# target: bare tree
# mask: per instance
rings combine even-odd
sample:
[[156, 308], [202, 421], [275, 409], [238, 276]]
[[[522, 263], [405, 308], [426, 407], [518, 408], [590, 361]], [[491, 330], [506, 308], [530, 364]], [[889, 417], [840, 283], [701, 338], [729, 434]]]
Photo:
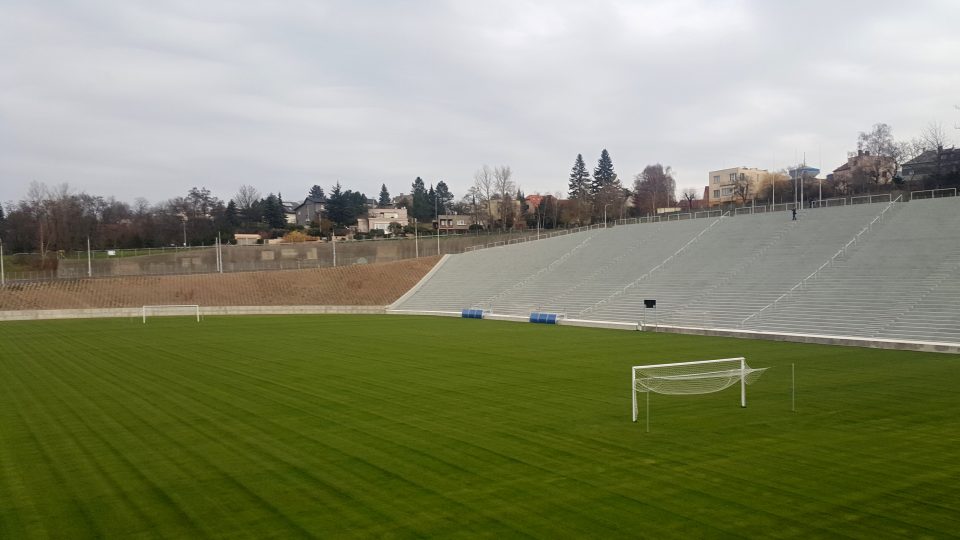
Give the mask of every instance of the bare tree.
[[683, 199], [686, 203], [687, 210], [690, 211], [694, 209], [695, 203], [699, 200], [700, 196], [699, 195], [700, 191], [695, 188], [685, 188], [681, 194]]
[[782, 169], [778, 171], [764, 172], [756, 177], [754, 186], [752, 187], [754, 199], [761, 202], [776, 204], [776, 199], [783, 200], [785, 195], [790, 191], [790, 198], [792, 201], [792, 191], [789, 187], [789, 173]]
[[633, 195], [635, 212], [642, 214], [648, 212], [652, 215], [656, 214], [657, 208], [674, 206], [675, 202], [676, 183], [671, 167], [658, 164], [646, 166], [643, 171], [635, 176]]
[[890, 126], [884, 123], [876, 123], [869, 132], [861, 132], [858, 137], [858, 162], [855, 168], [868, 177], [871, 183], [878, 187], [892, 181], [897, 171], [897, 146], [893, 138]]
[[937, 122], [930, 122], [921, 133], [920, 140], [924, 150], [929, 150], [936, 151], [947, 146], [948, 142], [945, 132], [941, 123]]
[[239, 209], [244, 212], [249, 211], [254, 205], [260, 201], [262, 197], [260, 192], [257, 189], [250, 185], [241, 185], [237, 193], [233, 199]]
[[134, 213], [139, 216], [147, 215], [149, 213], [150, 205], [149, 201], [143, 197], [136, 197], [134, 204]]
[[932, 180], [935, 186], [940, 187], [943, 176], [943, 165], [944, 157], [947, 153], [944, 149], [948, 146], [949, 142], [941, 124], [938, 122], [930, 122], [922, 132], [920, 137], [915, 144], [921, 147], [918, 153], [927, 152], [931, 152], [935, 155], [931, 156], [935, 162], [935, 166], [932, 174], [928, 175], [928, 180]]
[[888, 124], [882, 123], [876, 123], [869, 132], [859, 132], [857, 147], [859, 151], [868, 152], [875, 156], [880, 156], [889, 155], [894, 146], [894, 142], [891, 128]]
[[733, 185], [733, 190], [735, 197], [739, 199], [741, 206], [745, 206], [747, 201], [750, 199], [753, 194], [752, 185], [753, 183], [750, 177], [745, 174], [747, 173], [741, 173], [736, 176]]
[[515, 185], [512, 179], [512, 171], [510, 167], [501, 165], [493, 169], [493, 188], [496, 195], [499, 199], [500, 210], [499, 215], [502, 230], [509, 225], [512, 226], [514, 219], [513, 193], [515, 192]]
[[67, 183], [49, 187], [43, 183], [33, 182], [29, 186], [26, 199], [21, 201], [20, 209], [32, 218], [37, 226], [36, 232], [42, 259], [51, 250], [62, 251], [81, 248], [85, 242], [86, 237], [94, 232], [103, 198], [92, 197], [82, 193], [73, 193]]
[[482, 225], [482, 204], [480, 201], [481, 198], [477, 190], [476, 186], [470, 186], [461, 201], [455, 205], [454, 213], [473, 216], [473, 224]]
[[477, 170], [474, 175], [473, 195], [476, 197], [476, 202], [483, 211], [482, 218], [485, 224], [485, 228], [489, 228], [491, 215], [491, 201], [495, 192], [494, 187], [494, 177], [493, 170], [487, 165], [483, 165], [481, 169]]

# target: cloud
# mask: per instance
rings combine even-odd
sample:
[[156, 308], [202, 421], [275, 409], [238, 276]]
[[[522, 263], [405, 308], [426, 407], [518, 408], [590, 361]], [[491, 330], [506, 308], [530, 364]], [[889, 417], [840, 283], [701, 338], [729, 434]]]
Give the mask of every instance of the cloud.
[[67, 182], [78, 189], [131, 201], [140, 195], [157, 202], [201, 185], [228, 199], [242, 183], [295, 200], [316, 182], [327, 187], [336, 181], [373, 196], [384, 182], [392, 193], [408, 192], [414, 176], [446, 181], [457, 196], [463, 194], [481, 164], [510, 164], [525, 192], [563, 192], [574, 157], [581, 152], [592, 167], [604, 147], [611, 152], [620, 177], [628, 181], [649, 162], [674, 166], [681, 187], [704, 185], [709, 170], [734, 165], [784, 167], [804, 152], [828, 169], [838, 166], [860, 132], [878, 121], [892, 124], [896, 137], [914, 136], [931, 119], [953, 125], [960, 96], [960, 74], [955, 66], [960, 41], [950, 23], [960, 19], [960, 7], [950, 2], [850, 2], [672, 1], [652, 2], [296, 2], [61, 2], [8, 0], [0, 26], [0, 93], [0, 201], [22, 198], [30, 181]]

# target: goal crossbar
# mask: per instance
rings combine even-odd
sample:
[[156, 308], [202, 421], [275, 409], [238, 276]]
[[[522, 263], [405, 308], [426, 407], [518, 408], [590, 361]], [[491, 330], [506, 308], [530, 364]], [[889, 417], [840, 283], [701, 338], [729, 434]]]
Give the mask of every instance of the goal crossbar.
[[[701, 394], [721, 391], [739, 382], [741, 393], [741, 407], [746, 407], [746, 385], [755, 381], [766, 368], [751, 368], [742, 357], [643, 365], [631, 367], [632, 420], [636, 423], [638, 416], [638, 405], [637, 394], [641, 392], [647, 394], [647, 411], [649, 424], [649, 394], [654, 393], [680, 395]], [[722, 368], [718, 364], [725, 364], [730, 367]]]
[[148, 310], [153, 311], [170, 308], [175, 309], [189, 309], [195, 313], [196, 321], [200, 322], [200, 305], [172, 305], [146, 305], [142, 306], [142, 321], [145, 325]]

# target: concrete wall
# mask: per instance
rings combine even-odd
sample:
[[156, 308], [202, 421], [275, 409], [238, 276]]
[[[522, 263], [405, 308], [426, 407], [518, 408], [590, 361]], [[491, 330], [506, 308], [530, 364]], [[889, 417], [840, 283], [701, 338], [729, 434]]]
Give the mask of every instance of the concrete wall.
[[[674, 326], [642, 326], [636, 323], [586, 320], [582, 319], [560, 319], [557, 325], [636, 331], [649, 331], [665, 333], [748, 339], [755, 339], [828, 345], [861, 347], [883, 349], [960, 354], [960, 344], [913, 341], [896, 341], [851, 337], [788, 333], [778, 333], [728, 329], [710, 329]], [[460, 317], [460, 312], [430, 311], [406, 311], [388, 310], [387, 313], [409, 315], [426, 315]], [[527, 322], [527, 317], [490, 314], [484, 319], [518, 322]]]
[[[885, 349], [960, 354], [960, 345], [947, 343], [881, 340], [851, 337], [782, 333], [771, 333], [743, 330], [721, 329], [708, 329], [676, 326], [642, 327], [634, 323], [626, 323], [572, 319], [560, 319], [558, 325], [637, 331], [652, 331], [664, 333], [752, 339]], [[334, 314], [378, 314], [425, 315], [455, 317], [461, 317], [460, 312], [428, 311], [387, 311], [386, 306], [200, 306], [201, 316], [256, 315]], [[0, 321], [93, 318], [113, 318], [118, 317], [137, 318], [141, 316], [141, 308], [131, 308], [0, 311]], [[516, 322], [526, 322], [526, 317], [490, 314], [486, 319]], [[188, 316], [181, 312], [171, 315]]]
[[[384, 314], [385, 306], [308, 306], [200, 306], [201, 316], [254, 315], [334, 314]], [[140, 306], [130, 308], [101, 308], [79, 309], [0, 311], [0, 321], [91, 318], [120, 318], [127, 317], [138, 318], [143, 315]], [[192, 315], [183, 310], [166, 314], [166, 316], [175, 316], [188, 317]], [[159, 313], [149, 313], [150, 317], [165, 316]]]
[[755, 339], [828, 345], [862, 347], [870, 348], [960, 354], [960, 344], [914, 341], [900, 341], [842, 336], [835, 336], [793, 333], [779, 333], [731, 329], [711, 329], [675, 326], [644, 326], [632, 323], [623, 323], [569, 319], [557, 323], [564, 325], [627, 330], [652, 331], [652, 332], [747, 339]]

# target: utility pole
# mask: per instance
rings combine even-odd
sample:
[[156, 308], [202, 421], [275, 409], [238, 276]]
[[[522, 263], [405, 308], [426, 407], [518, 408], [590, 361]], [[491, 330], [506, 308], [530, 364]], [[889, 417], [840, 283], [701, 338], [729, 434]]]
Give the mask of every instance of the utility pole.
[[772, 204], [775, 205], [776, 203], [775, 195], [776, 177], [777, 176], [775, 171], [771, 174]]
[[92, 277], [92, 269], [91, 250], [90, 239], [88, 235], [87, 240], [87, 251], [88, 273], [88, 277]]
[[801, 177], [800, 190], [800, 206], [802, 210], [804, 206], [804, 183], [805, 177], [802, 175], [805, 174], [806, 165], [805, 158], [805, 151], [803, 154], [803, 164], [801, 168], [802, 173]]

